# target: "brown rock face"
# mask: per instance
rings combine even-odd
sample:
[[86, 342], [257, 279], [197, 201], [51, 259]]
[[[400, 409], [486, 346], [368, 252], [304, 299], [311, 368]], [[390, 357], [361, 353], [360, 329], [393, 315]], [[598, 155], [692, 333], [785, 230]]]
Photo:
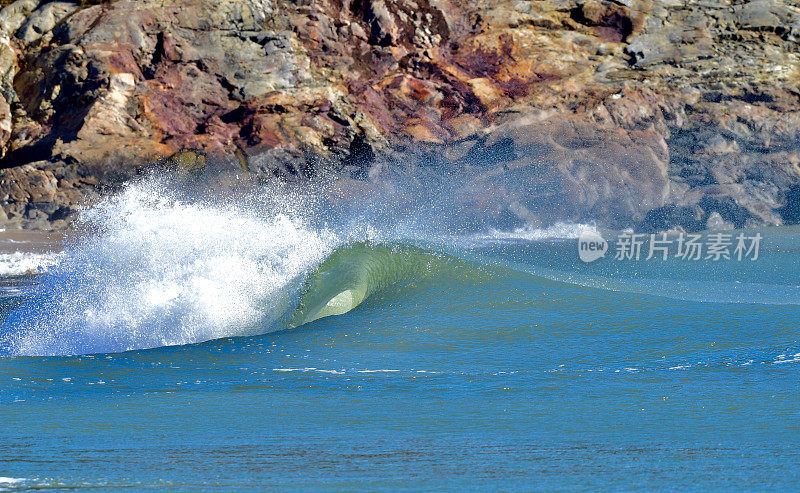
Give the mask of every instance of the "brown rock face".
[[796, 80], [800, 74], [800, 9], [777, 0], [740, 2], [562, 0], [469, 2], [462, 0], [188, 0], [123, 0], [98, 5], [20, 0], [0, 12], [0, 194], [10, 227], [62, 227], [82, 200], [133, 175], [138, 167], [185, 149], [232, 157], [254, 175], [305, 177], [324, 167], [339, 170], [343, 177], [377, 181], [393, 161], [415, 166], [454, 166], [476, 171], [473, 185], [493, 191], [478, 199], [498, 214], [512, 214], [521, 221], [596, 220], [616, 226], [639, 226], [652, 229], [677, 225], [691, 230], [713, 224], [778, 224], [797, 221], [794, 190], [800, 189], [799, 108]]
[[14, 94], [11, 88], [11, 83], [16, 71], [17, 55], [8, 37], [4, 35], [0, 31], [0, 159], [2, 159], [5, 153], [6, 145], [11, 136], [12, 126], [12, 118], [11, 107], [7, 98], [11, 98]]
[[5, 145], [9, 139], [11, 134], [11, 111], [10, 107], [2, 95], [0, 95], [0, 158], [3, 157]]

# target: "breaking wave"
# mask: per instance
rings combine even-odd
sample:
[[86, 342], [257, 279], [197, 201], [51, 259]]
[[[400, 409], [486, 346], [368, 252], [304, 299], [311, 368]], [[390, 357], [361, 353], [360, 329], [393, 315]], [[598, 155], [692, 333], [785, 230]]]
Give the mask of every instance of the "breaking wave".
[[5, 254], [0, 257], [0, 277], [39, 272], [32, 291], [10, 305], [0, 329], [0, 355], [65, 355], [113, 352], [197, 343], [227, 337], [256, 335], [295, 327], [323, 318], [348, 312], [389, 286], [441, 281], [445, 275], [457, 281], [477, 278], [503, 269], [531, 277], [530, 282], [554, 282], [596, 289], [703, 302], [779, 304], [797, 304], [800, 290], [791, 276], [784, 280], [762, 279], [764, 272], [774, 272], [768, 253], [759, 265], [739, 266], [742, 275], [732, 278], [714, 265], [688, 269], [673, 262], [668, 270], [649, 264], [578, 265], [572, 242], [547, 241], [573, 239], [593, 224], [559, 223], [546, 228], [524, 227], [506, 230], [487, 228], [485, 233], [458, 234], [420, 228], [441, 219], [416, 210], [399, 210], [392, 200], [373, 209], [358, 200], [340, 207], [332, 206], [317, 189], [275, 184], [227, 197], [204, 188], [183, 187], [166, 178], [152, 177], [136, 182], [84, 212], [78, 223], [78, 235], [58, 254]]
[[247, 203], [216, 205], [200, 201], [188, 202], [172, 193], [168, 184], [155, 180], [136, 184], [92, 208], [83, 216], [81, 226], [91, 232], [63, 253], [63, 260], [51, 268], [30, 300], [7, 317], [0, 345], [11, 354], [72, 354], [119, 351], [198, 342], [227, 336], [263, 333], [291, 308], [307, 272], [321, 262], [338, 244], [335, 234], [311, 228], [295, 211], [298, 204], [269, 198], [260, 210]]
[[423, 278], [456, 259], [391, 242], [395, 231], [378, 232], [372, 222], [351, 218], [332, 223], [321, 214], [312, 194], [295, 193], [289, 187], [265, 189], [229, 200], [204, 200], [195, 193], [185, 196], [171, 180], [153, 178], [134, 183], [83, 213], [78, 226], [82, 234], [60, 254], [41, 258], [31, 254], [14, 254], [15, 265], [8, 274], [48, 271], [40, 276], [38, 285], [19, 307], [6, 315], [0, 336], [0, 355], [62, 355], [113, 352], [196, 343], [225, 337], [254, 335], [289, 328], [324, 317], [349, 311], [379, 289], [406, 277]]

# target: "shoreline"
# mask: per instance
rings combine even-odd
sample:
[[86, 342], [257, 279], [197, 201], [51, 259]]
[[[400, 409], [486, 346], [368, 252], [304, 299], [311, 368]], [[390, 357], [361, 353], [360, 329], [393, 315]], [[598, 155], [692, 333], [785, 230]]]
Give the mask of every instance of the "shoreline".
[[59, 252], [62, 248], [65, 234], [61, 232], [42, 231], [34, 230], [10, 230], [0, 229], [0, 255], [4, 254], [25, 253], [42, 254]]
[[64, 235], [59, 233], [24, 230], [0, 230], [0, 278], [11, 278], [35, 274], [43, 272], [58, 262], [63, 246]]

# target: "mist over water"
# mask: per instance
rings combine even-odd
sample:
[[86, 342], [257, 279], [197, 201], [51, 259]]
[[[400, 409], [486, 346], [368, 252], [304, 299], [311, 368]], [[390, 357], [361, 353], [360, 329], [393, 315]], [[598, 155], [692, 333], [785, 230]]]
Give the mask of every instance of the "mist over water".
[[339, 183], [322, 180], [300, 184], [275, 182], [220, 191], [215, 172], [201, 176], [177, 177], [152, 174], [107, 197], [81, 214], [74, 234], [23, 305], [7, 315], [0, 337], [0, 352], [7, 354], [48, 355], [110, 352], [195, 343], [223, 337], [254, 335], [285, 328], [299, 302], [305, 278], [336, 249], [353, 242], [440, 241], [452, 234], [448, 227], [465, 223], [459, 219], [465, 206], [453, 197], [458, 188], [453, 181], [438, 180], [439, 187], [385, 180], [365, 191], [352, 188], [355, 182]]

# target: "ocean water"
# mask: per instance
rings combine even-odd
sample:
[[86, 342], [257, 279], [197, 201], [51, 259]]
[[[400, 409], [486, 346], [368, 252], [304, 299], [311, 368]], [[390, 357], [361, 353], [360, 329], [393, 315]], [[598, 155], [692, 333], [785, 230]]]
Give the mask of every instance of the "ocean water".
[[763, 235], [757, 260], [615, 260], [613, 250], [593, 264], [580, 261], [576, 236], [589, 229], [610, 239], [616, 234], [577, 224], [433, 231], [418, 227], [427, 220], [424, 213], [322, 214], [328, 204], [290, 193], [274, 193], [222, 204], [171, 194], [164, 182], [138, 183], [84, 213], [78, 233], [52, 252], [4, 257], [0, 347], [0, 489], [265, 490], [453, 490], [457, 491], [795, 489], [800, 485], [800, 344], [798, 334], [800, 229], [777, 228], [745, 232]]

